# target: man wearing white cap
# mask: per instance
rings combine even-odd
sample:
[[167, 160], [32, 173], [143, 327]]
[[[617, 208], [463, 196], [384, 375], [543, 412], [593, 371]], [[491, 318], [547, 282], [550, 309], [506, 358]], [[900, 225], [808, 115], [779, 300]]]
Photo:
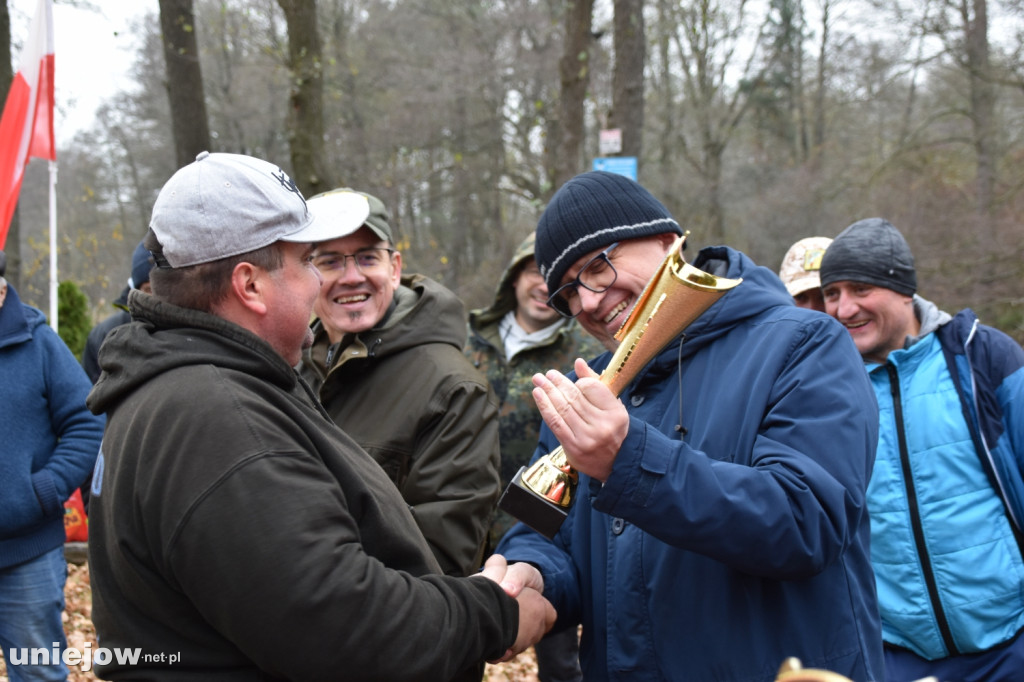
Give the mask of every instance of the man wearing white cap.
[[821, 290], [819, 273], [823, 256], [832, 239], [824, 237], [811, 237], [800, 240], [793, 244], [784, 257], [779, 274], [781, 279], [798, 307], [825, 312], [825, 306]]
[[320, 679], [477, 680], [483, 661], [506, 658], [537, 641], [555, 617], [537, 575], [526, 598], [511, 599], [490, 578], [503, 573], [503, 559], [492, 559], [480, 578], [444, 577], [404, 501], [375, 462], [327, 417], [294, 369], [311, 340], [308, 324], [321, 279], [312, 261], [313, 243], [323, 238], [294, 182], [278, 167], [248, 156], [204, 153], [166, 182], [156, 201], [146, 243], [157, 263], [151, 274], [152, 295], [133, 290], [128, 298], [133, 321], [112, 332], [100, 357], [103, 374], [87, 400], [92, 411], [109, 415], [93, 481], [90, 553], [94, 624], [108, 659], [96, 668], [102, 678], [163, 680]]

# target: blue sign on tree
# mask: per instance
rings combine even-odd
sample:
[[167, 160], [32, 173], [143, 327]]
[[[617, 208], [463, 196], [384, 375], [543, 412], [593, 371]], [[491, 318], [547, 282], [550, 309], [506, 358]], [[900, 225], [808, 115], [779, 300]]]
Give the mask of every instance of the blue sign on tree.
[[599, 157], [593, 159], [593, 170], [605, 171], [626, 176], [637, 182], [637, 157]]

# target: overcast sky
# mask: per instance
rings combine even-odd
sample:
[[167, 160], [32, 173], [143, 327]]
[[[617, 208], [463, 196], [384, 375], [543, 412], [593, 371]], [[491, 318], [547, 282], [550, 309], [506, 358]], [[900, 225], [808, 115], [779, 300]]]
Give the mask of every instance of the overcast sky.
[[[55, 92], [57, 112], [55, 122], [55, 132], [59, 143], [70, 140], [76, 131], [91, 124], [97, 107], [101, 102], [127, 87], [126, 74], [134, 60], [137, 43], [130, 30], [133, 19], [158, 10], [158, 0], [92, 0], [93, 10], [74, 8], [56, 1], [53, 8], [55, 63]], [[14, 68], [18, 69], [21, 48], [37, 5], [37, 0], [10, 0]]]

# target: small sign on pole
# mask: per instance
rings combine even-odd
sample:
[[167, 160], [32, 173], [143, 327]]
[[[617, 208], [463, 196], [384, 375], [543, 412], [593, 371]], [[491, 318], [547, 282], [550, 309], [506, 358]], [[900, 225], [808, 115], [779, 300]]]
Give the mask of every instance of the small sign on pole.
[[599, 153], [603, 156], [618, 154], [622, 152], [622, 140], [621, 129], [608, 129], [600, 130], [599, 137]]
[[637, 182], [637, 157], [598, 157], [593, 160], [593, 170], [610, 172], [626, 176]]

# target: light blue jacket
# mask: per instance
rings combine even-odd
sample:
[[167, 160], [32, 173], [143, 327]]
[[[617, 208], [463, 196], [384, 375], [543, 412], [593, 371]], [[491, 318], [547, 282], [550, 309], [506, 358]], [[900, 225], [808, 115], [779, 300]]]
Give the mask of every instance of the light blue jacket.
[[[861, 361], [847, 331], [827, 315], [797, 308], [776, 274], [726, 246], [704, 249], [694, 264], [709, 272], [744, 280], [714, 304], [642, 371], [621, 397], [630, 415], [629, 431], [604, 485], [581, 474], [577, 501], [553, 542], [518, 523], [502, 541], [497, 553], [539, 565], [562, 628], [582, 623], [581, 664], [587, 682], [607, 680], [771, 682], [785, 657], [798, 656], [806, 667], [832, 669], [860, 682], [883, 679], [881, 632], [869, 552], [869, 526], [865, 495], [877, 440], [877, 408]], [[539, 453], [558, 445], [545, 425]], [[592, 364], [601, 370], [610, 358], [606, 353]]]
[[989, 649], [1014, 637], [1024, 625], [1024, 571], [1020, 527], [1024, 486], [1020, 472], [1024, 450], [1024, 352], [1012, 338], [980, 323], [969, 309], [951, 319], [917, 296], [914, 309], [922, 323], [921, 335], [904, 349], [890, 353], [886, 363], [867, 366], [880, 408], [879, 444], [868, 496], [872, 519], [871, 550], [877, 581], [885, 641], [911, 650], [929, 660]]

